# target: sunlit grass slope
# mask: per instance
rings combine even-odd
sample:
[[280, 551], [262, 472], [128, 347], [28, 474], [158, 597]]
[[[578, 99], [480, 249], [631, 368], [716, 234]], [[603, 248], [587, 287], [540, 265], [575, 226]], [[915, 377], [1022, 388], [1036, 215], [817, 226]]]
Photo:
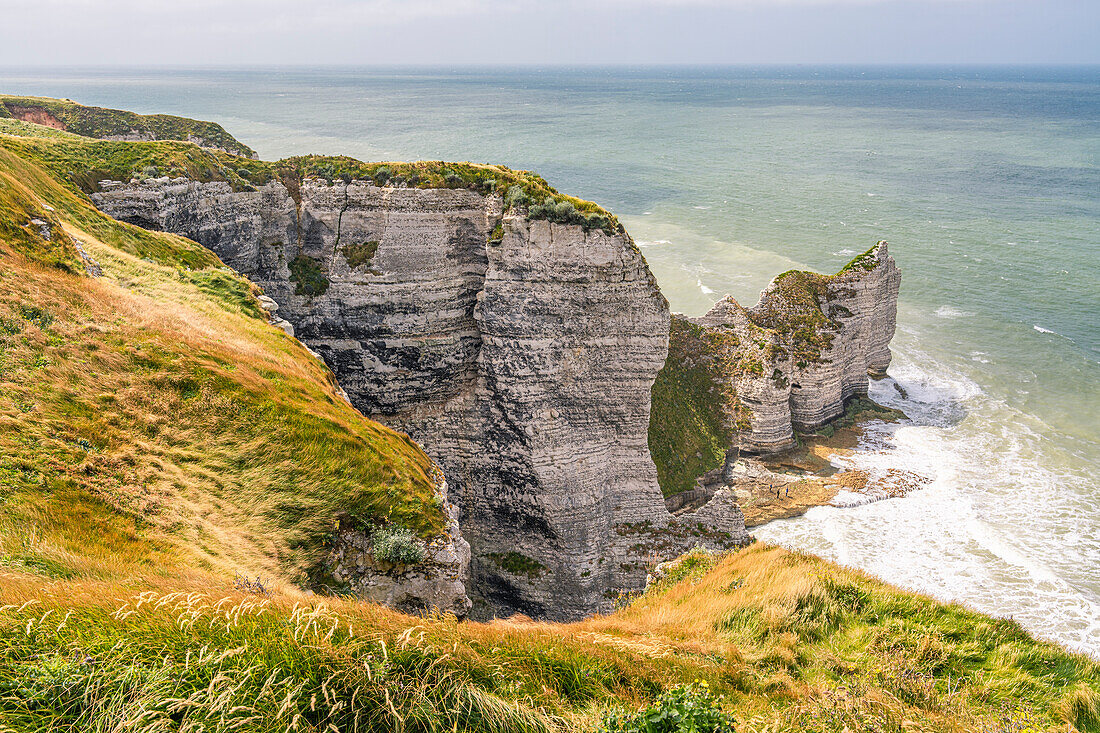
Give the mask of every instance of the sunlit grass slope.
[[695, 558], [678, 582], [667, 582], [616, 614], [569, 625], [513, 620], [482, 624], [408, 617], [353, 600], [306, 598], [292, 591], [266, 598], [204, 587], [192, 579], [156, 578], [133, 588], [93, 580], [42, 582], [6, 572], [0, 578], [0, 718], [9, 730], [246, 731], [525, 731], [594, 730], [608, 709], [633, 710], [679, 682], [705, 681], [743, 731], [1096, 731], [1100, 687], [1098, 663], [1033, 640], [1012, 621], [997, 620], [901, 591], [823, 561], [758, 544], [719, 561]]
[[141, 115], [128, 111], [82, 105], [67, 99], [5, 95], [0, 95], [0, 119], [25, 119], [92, 138], [102, 138], [114, 136], [135, 136], [161, 140], [200, 140], [202, 144], [233, 151], [250, 158], [255, 152], [234, 138], [220, 124], [161, 114]]
[[[82, 196], [7, 149], [0, 135], [0, 566], [27, 569], [49, 577], [109, 577], [137, 573], [173, 573], [175, 567], [206, 568], [301, 581], [313, 570], [336, 521], [398, 522], [429, 536], [441, 530], [443, 518], [433, 494], [432, 463], [411, 441], [362, 417], [335, 394], [330, 372], [297, 342], [266, 323], [250, 283], [228, 271], [210, 252], [187, 240], [118, 223], [98, 213]], [[88, 277], [76, 243], [103, 268], [102, 278]]]

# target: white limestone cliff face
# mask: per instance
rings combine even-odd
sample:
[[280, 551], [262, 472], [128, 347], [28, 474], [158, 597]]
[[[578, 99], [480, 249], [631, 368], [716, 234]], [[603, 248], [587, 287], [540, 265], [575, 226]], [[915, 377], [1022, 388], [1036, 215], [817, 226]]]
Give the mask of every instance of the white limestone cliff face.
[[106, 214], [144, 226], [186, 235], [213, 250], [228, 264], [262, 286], [299, 338], [326, 361], [355, 406], [373, 418], [410, 434], [443, 467], [472, 553], [469, 588], [481, 615], [519, 613], [566, 620], [610, 608], [619, 592], [641, 589], [652, 556], [670, 558], [698, 542], [718, 549], [748, 542], [737, 504], [717, 496], [714, 504], [673, 518], [665, 508], [647, 444], [651, 386], [667, 355], [669, 309], [638, 249], [627, 235], [529, 219], [519, 212], [502, 212], [502, 199], [463, 189], [384, 188], [365, 182], [328, 184], [307, 179], [295, 197], [279, 182], [248, 192], [233, 192], [227, 184], [161, 179], [103, 185], [92, 198]]
[[773, 452], [793, 446], [795, 431], [811, 431], [844, 414], [846, 400], [868, 394], [868, 377], [884, 377], [891, 358], [889, 344], [895, 331], [897, 303], [901, 274], [884, 241], [880, 242], [833, 277], [801, 272], [783, 273], [765, 288], [757, 305], [747, 310], [730, 297], [721, 300], [702, 318], [685, 319], [700, 326], [737, 337], [741, 349], [756, 352], [747, 360], [751, 367], [737, 370], [731, 395], [748, 415], [748, 424], [739, 427], [732, 447], [755, 453]]

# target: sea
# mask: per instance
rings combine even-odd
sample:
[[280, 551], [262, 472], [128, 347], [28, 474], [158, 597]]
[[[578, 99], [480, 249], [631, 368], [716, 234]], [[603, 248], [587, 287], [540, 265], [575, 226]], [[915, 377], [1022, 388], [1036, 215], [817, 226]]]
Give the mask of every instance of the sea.
[[904, 587], [1017, 621], [1036, 635], [1100, 657], [1100, 67], [819, 67], [711, 68], [406, 68], [0, 69], [0, 92], [65, 97], [87, 104], [216, 120], [267, 160], [303, 153], [345, 154], [366, 160], [470, 160], [538, 171], [561, 191], [597, 201], [618, 214], [646, 257], [674, 311], [698, 316], [727, 293], [750, 306], [773, 275], [794, 267], [833, 273], [856, 254], [885, 239], [904, 274], [889, 378], [872, 385], [872, 397], [909, 415], [900, 424], [872, 424], [846, 465], [876, 474], [905, 471], [924, 477], [923, 487], [901, 498], [864, 503], [853, 498], [753, 530], [759, 539], [813, 552]]

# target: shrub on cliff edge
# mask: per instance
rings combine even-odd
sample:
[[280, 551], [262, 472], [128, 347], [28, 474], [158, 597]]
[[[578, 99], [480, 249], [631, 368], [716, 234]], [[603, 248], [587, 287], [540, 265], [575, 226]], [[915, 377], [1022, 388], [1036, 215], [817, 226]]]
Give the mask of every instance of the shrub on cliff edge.
[[391, 525], [374, 530], [371, 536], [372, 553], [377, 560], [394, 564], [405, 565], [420, 563], [424, 558], [426, 550], [413, 531], [403, 526], [397, 525]]

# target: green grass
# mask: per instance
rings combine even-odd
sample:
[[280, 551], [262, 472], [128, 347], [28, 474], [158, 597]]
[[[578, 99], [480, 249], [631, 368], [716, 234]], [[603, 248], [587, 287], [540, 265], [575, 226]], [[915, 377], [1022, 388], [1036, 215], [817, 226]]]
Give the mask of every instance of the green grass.
[[289, 264], [290, 280], [296, 284], [295, 293], [312, 298], [324, 294], [330, 285], [320, 261], [303, 254], [298, 254]]
[[670, 577], [619, 612], [572, 624], [535, 623], [521, 618], [482, 624], [441, 617], [415, 618], [351, 600], [306, 598], [290, 590], [259, 596], [200, 586], [201, 579], [160, 579], [149, 589], [87, 580], [53, 580], [48, 587], [12, 572], [0, 590], [0, 721], [11, 730], [243, 731], [249, 733], [284, 731], [594, 731], [601, 721], [640, 722], [634, 711], [671, 709], [686, 684], [698, 690], [699, 716], [721, 715], [740, 731], [866, 733], [886, 731], [1097, 731], [1096, 704], [1100, 697], [1100, 664], [1032, 638], [1017, 625], [898, 590], [822, 560], [759, 544], [730, 555], [695, 559], [679, 579]]
[[683, 319], [672, 318], [669, 355], [652, 388], [652, 403], [648, 437], [648, 444], [657, 469], [659, 484], [665, 497], [693, 489], [696, 478], [722, 465], [734, 431], [724, 415], [725, 394], [723, 382], [724, 375], [719, 363], [706, 355], [706, 330]]
[[653, 385], [648, 442], [657, 470], [659, 483], [666, 497], [692, 489], [697, 478], [724, 464], [726, 451], [734, 444], [737, 432], [749, 428], [750, 411], [738, 400], [737, 383], [743, 375], [763, 375], [765, 362], [773, 359], [770, 335], [749, 326], [748, 340], [743, 343], [732, 329], [705, 328], [675, 315], [671, 320], [668, 358]]
[[759, 326], [777, 331], [789, 346], [794, 363], [800, 367], [819, 362], [822, 354], [830, 345], [839, 326], [828, 304], [834, 299], [831, 288], [840, 278], [869, 271], [879, 263], [873, 254], [877, 245], [855, 257], [835, 275], [824, 275], [812, 272], [793, 270], [782, 273], [773, 280], [772, 292], [762, 300], [760, 308], [751, 311], [752, 320]]
[[869, 271], [877, 265], [878, 260], [874, 253], [875, 249], [882, 243], [881, 241], [867, 251], [857, 255], [844, 266], [837, 274], [843, 274], [847, 272]]
[[340, 250], [348, 265], [352, 269], [356, 269], [365, 265], [369, 266], [373, 257], [377, 250], [380, 242], [373, 240], [365, 242], [343, 246]]
[[792, 359], [797, 366], [803, 367], [820, 361], [822, 353], [831, 345], [835, 332], [840, 327], [825, 313], [825, 306], [830, 297], [828, 287], [831, 277], [809, 272], [792, 270], [781, 274], [774, 279], [775, 295], [762, 300], [762, 309], [753, 311], [753, 320], [759, 325], [777, 331], [790, 347]]
[[547, 568], [541, 563], [517, 551], [510, 551], [506, 553], [490, 553], [486, 556], [493, 560], [500, 568], [513, 575], [522, 575], [532, 578], [536, 578], [546, 572]]
[[78, 192], [96, 192], [103, 180], [128, 180], [147, 177], [146, 172], [155, 170], [157, 176], [184, 177], [201, 182], [224, 181], [240, 192], [277, 180], [285, 183], [294, 197], [305, 180], [323, 181], [333, 185], [354, 180], [369, 181], [379, 185], [426, 189], [468, 189], [479, 193], [505, 195], [508, 208], [523, 210], [531, 219], [546, 219], [614, 233], [623, 231], [618, 219], [597, 204], [560, 193], [537, 174], [496, 165], [435, 161], [399, 162], [365, 162], [344, 156], [297, 156], [274, 162], [259, 161], [172, 140], [152, 142], [123, 142], [94, 140], [33, 124], [0, 119], [0, 144], [23, 158], [36, 162]]
[[41, 121], [62, 125], [61, 129], [86, 137], [97, 138], [126, 135], [136, 132], [150, 135], [157, 140], [201, 140], [204, 146], [223, 149], [250, 158], [255, 152], [234, 138], [218, 124], [163, 114], [141, 115], [127, 111], [80, 105], [72, 101], [52, 98], [0, 95], [0, 117], [24, 119], [27, 115], [37, 115]]

